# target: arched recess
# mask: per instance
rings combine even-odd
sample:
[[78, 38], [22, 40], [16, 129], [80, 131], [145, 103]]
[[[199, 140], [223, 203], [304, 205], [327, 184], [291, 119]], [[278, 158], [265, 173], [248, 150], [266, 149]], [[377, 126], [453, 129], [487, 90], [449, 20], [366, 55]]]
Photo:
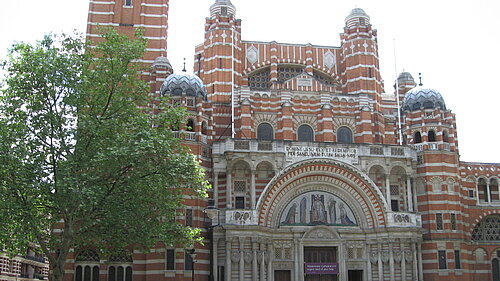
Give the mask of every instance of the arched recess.
[[272, 162], [265, 160], [263, 160], [256, 165], [256, 173], [255, 180], [256, 196], [257, 200], [259, 199], [264, 189], [269, 182], [274, 176], [275, 174], [275, 170], [272, 164]]
[[384, 168], [381, 164], [375, 164], [368, 169], [368, 174], [370, 178], [379, 188], [381, 190], [384, 192], [385, 198], [387, 198], [387, 189], [385, 185], [386, 181], [386, 178], [387, 174]]
[[500, 215], [496, 214], [492, 215], [489, 215], [483, 218], [477, 223], [472, 231], [471, 235], [472, 241], [481, 242], [485, 242], [496, 243], [500, 242]]
[[354, 167], [343, 162], [327, 159], [313, 159], [298, 162], [284, 170], [269, 183], [258, 201], [257, 205], [259, 224], [268, 227], [277, 227], [281, 216], [289, 202], [298, 196], [307, 192], [316, 190], [331, 193], [344, 200], [353, 210], [356, 214], [360, 227], [381, 227], [386, 225], [386, 213], [388, 209], [387, 204], [380, 190], [367, 175], [358, 170]]
[[396, 212], [399, 211], [403, 211], [408, 210], [408, 199], [406, 195], [407, 193], [407, 172], [403, 166], [394, 166], [390, 171], [390, 196], [391, 202], [388, 203], [391, 205], [391, 210]]
[[251, 167], [249, 163], [243, 160], [236, 160], [233, 164], [231, 168], [232, 174], [232, 184], [233, 194], [234, 198], [233, 199], [235, 209], [246, 209], [249, 205], [250, 198], [249, 196], [251, 172]]

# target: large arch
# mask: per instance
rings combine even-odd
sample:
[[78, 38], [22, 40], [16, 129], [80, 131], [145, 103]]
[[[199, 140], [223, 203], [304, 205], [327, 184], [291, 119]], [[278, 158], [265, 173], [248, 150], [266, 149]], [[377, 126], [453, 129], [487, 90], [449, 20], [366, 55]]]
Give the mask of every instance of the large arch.
[[298, 162], [285, 169], [271, 180], [265, 189], [257, 204], [258, 216], [259, 225], [270, 227], [277, 227], [279, 223], [278, 221], [282, 213], [289, 202], [301, 194], [309, 191], [316, 190], [330, 193], [340, 197], [347, 202], [356, 213], [356, 217], [361, 227], [384, 227], [387, 223], [386, 213], [389, 208], [382, 193], [369, 177], [354, 167], [345, 163], [339, 161], [327, 159], [312, 159]]

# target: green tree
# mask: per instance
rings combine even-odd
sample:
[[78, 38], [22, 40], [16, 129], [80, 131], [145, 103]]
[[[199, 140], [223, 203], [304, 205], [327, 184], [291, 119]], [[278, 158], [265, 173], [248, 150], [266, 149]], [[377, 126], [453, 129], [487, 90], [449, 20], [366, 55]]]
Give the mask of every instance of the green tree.
[[[56, 281], [63, 279], [66, 260], [70, 249], [90, 247], [110, 253], [130, 247], [148, 250], [160, 241], [167, 244], [192, 243], [198, 236], [197, 230], [182, 226], [175, 222], [175, 210], [181, 208], [184, 195], [203, 196], [207, 185], [204, 179], [204, 172], [198, 161], [166, 128], [177, 125], [184, 115], [183, 109], [169, 108], [161, 98], [150, 99], [148, 85], [140, 77], [141, 66], [138, 59], [142, 57], [147, 42], [138, 34], [133, 40], [108, 29], [100, 42], [89, 48], [83, 39], [72, 36], [48, 36], [34, 45], [20, 43], [13, 46], [3, 67], [7, 73], [0, 99], [0, 244], [8, 251], [15, 253], [34, 241], [48, 258], [51, 266], [49, 280]], [[151, 113], [153, 101], [160, 112], [156, 114]]]

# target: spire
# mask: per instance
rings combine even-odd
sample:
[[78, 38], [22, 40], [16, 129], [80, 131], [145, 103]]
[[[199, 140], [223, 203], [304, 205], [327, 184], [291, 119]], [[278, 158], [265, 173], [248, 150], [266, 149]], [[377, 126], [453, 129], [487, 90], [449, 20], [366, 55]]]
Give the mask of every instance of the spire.
[[234, 5], [232, 4], [230, 0], [216, 0], [214, 4], [210, 7], [211, 17], [213, 17], [218, 15], [223, 16], [235, 16], [236, 9]]
[[422, 75], [423, 74], [419, 73], [419, 86], [423, 86], [422, 81]]
[[181, 71], [186, 72], [187, 72], [186, 67], [186, 58], [184, 58], [183, 66], [183, 70]]

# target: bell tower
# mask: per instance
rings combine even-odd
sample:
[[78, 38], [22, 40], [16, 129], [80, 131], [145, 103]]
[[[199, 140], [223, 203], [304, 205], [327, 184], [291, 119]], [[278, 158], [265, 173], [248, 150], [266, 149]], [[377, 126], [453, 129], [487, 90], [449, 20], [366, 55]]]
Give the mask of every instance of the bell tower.
[[[132, 37], [137, 28], [143, 29], [144, 35], [148, 41], [146, 51], [142, 60], [147, 66], [159, 66], [163, 71], [171, 67], [167, 59], [167, 53], [168, 15], [169, 9], [169, 0], [118, 0], [114, 1], [102, 0], [90, 0], [87, 27], [87, 38], [96, 41], [100, 40], [99, 31], [99, 27], [113, 27], [120, 33]], [[164, 74], [161, 75], [165, 78]]]

